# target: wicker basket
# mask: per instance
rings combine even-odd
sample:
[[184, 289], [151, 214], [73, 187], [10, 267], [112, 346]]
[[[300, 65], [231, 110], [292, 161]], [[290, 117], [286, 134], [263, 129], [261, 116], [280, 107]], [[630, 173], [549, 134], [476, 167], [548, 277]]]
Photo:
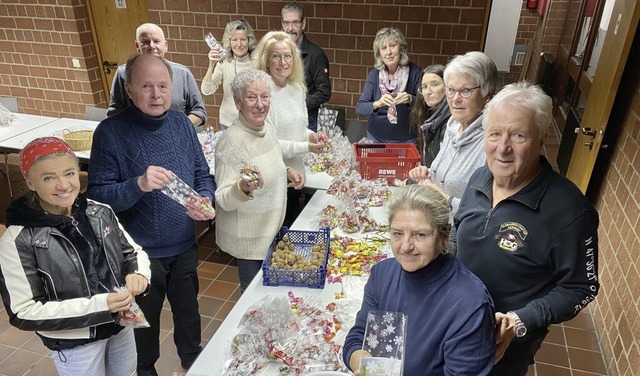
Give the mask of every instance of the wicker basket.
[[62, 132], [62, 136], [65, 141], [69, 144], [74, 151], [81, 151], [90, 150], [92, 145], [93, 131], [91, 130], [83, 130], [71, 131], [65, 128]]

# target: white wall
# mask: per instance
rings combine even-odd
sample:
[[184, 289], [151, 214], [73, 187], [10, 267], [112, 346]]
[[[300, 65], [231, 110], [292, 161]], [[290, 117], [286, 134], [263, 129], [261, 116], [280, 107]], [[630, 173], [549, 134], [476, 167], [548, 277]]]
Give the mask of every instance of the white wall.
[[515, 43], [522, 5], [522, 1], [516, 0], [493, 0], [490, 14], [489, 23], [486, 36], [484, 52], [495, 62], [499, 72], [509, 72], [511, 59]]

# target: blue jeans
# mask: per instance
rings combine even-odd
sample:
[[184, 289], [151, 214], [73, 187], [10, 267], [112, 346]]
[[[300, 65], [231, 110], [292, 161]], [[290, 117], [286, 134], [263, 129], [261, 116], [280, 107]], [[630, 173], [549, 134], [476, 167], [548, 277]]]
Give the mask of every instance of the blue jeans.
[[244, 292], [251, 282], [261, 269], [262, 265], [262, 260], [255, 260], [237, 259], [238, 268], [238, 272], [240, 283], [241, 292]]
[[113, 376], [125, 376], [134, 375], [136, 370], [136, 349], [132, 327], [126, 327], [116, 335], [106, 339], [69, 349], [51, 352], [58, 374], [62, 376], [87, 375], [104, 376], [108, 375]]

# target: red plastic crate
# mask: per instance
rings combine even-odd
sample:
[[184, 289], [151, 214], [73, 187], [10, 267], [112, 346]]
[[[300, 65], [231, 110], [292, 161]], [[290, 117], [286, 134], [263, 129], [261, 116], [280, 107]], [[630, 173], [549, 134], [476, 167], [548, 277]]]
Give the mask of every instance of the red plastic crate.
[[407, 178], [410, 170], [415, 167], [420, 160], [419, 152], [414, 144], [395, 144], [391, 143], [379, 144], [355, 143], [354, 147], [356, 159], [359, 165], [359, 171], [363, 179], [371, 180], [379, 178], [386, 178], [391, 185], [394, 179], [398, 179], [403, 180]]

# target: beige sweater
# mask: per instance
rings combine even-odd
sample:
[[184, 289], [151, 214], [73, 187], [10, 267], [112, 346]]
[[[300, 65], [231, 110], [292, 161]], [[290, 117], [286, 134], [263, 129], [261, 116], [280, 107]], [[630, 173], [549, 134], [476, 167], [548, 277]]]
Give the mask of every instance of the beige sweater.
[[[217, 183], [217, 189], [215, 193], [216, 207], [216, 243], [225, 252], [239, 259], [261, 260], [265, 258], [269, 246], [283, 223], [286, 206], [287, 174], [275, 129], [267, 121], [262, 128], [252, 126], [241, 114], [221, 136], [216, 146], [215, 161], [215, 179]], [[257, 165], [264, 179], [264, 186], [252, 192], [252, 197], [243, 193], [239, 184], [241, 178], [240, 169], [242, 160], [246, 160], [253, 164]]]
[[201, 86], [201, 90], [204, 95], [210, 95], [214, 94], [222, 82], [223, 88], [223, 99], [220, 106], [219, 117], [220, 124], [229, 127], [238, 116], [238, 111], [233, 99], [233, 95], [231, 91], [231, 83], [237, 73], [251, 67], [251, 59], [249, 54], [239, 58], [235, 58], [231, 61], [225, 60], [221, 63], [217, 63], [211, 76], [211, 82], [207, 82], [203, 79]]

